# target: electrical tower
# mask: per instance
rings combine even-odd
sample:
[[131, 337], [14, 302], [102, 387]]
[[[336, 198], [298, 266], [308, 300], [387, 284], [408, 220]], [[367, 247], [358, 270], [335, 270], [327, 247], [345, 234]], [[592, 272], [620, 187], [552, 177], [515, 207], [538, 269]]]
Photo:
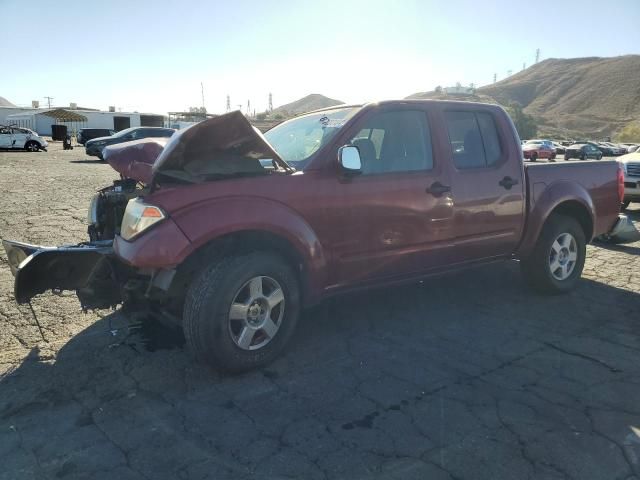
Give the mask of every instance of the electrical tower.
[[535, 63], [538, 63], [539, 61], [540, 53], [540, 49], [538, 48], [537, 47], [536, 52]]
[[46, 96], [42, 98], [48, 99], [47, 100], [48, 104], [48, 108], [51, 108], [51, 100], [55, 99], [53, 98], [55, 97]]
[[493, 83], [496, 83], [497, 79], [497, 75], [495, 72], [493, 78]]
[[251, 114], [250, 100], [248, 100], [247, 103], [247, 108], [246, 112], [247, 116], [250, 116]]
[[273, 111], [272, 93], [269, 93], [268, 100], [268, 110], [269, 112]]
[[230, 97], [228, 94], [226, 97], [226, 110], [228, 113], [231, 109]]
[[206, 111], [205, 104], [204, 91], [203, 84], [201, 81], [201, 88], [202, 106], [202, 113], [205, 113]]

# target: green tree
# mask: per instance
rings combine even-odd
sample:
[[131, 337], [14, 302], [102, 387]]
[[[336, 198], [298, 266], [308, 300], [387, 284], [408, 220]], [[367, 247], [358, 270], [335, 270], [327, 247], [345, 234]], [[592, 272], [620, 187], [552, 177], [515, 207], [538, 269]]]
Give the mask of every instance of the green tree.
[[514, 123], [514, 124], [519, 135], [522, 139], [529, 139], [533, 138], [537, 135], [538, 125], [536, 121], [532, 116], [525, 113], [524, 112], [521, 105], [514, 102], [506, 109]]
[[615, 137], [616, 142], [625, 142], [629, 143], [636, 142], [640, 142], [640, 122], [637, 122], [626, 125]]

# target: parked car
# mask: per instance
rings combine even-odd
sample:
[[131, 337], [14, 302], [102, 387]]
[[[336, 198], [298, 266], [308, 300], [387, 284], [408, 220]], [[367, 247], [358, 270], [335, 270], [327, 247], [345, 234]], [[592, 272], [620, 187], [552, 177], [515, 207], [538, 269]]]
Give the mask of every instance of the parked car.
[[624, 189], [623, 208], [626, 209], [631, 202], [640, 202], [640, 152], [636, 152], [620, 156], [617, 160], [621, 165], [624, 176]]
[[627, 151], [628, 153], [632, 153], [637, 152], [640, 147], [640, 145], [632, 145], [628, 147]]
[[120, 131], [111, 136], [95, 138], [86, 142], [85, 147], [87, 156], [96, 156], [103, 160], [102, 151], [107, 145], [112, 145], [124, 142], [145, 138], [170, 137], [175, 133], [176, 129], [156, 127], [134, 127]]
[[603, 156], [602, 151], [591, 144], [587, 143], [581, 144], [575, 144], [571, 146], [565, 148], [564, 160], [569, 160], [573, 158], [583, 160], [592, 159], [601, 160]]
[[[393, 285], [496, 260], [519, 259], [525, 279], [535, 289], [549, 293], [564, 293], [574, 288], [582, 273], [588, 241], [605, 233], [616, 241], [636, 241], [640, 236], [620, 210], [623, 177], [616, 161], [579, 165], [524, 164], [517, 132], [507, 113], [500, 106], [474, 103], [400, 100], [320, 110], [283, 122], [262, 135], [239, 111], [221, 115], [175, 133], [163, 147], [154, 138], [106, 147], [105, 160], [133, 178], [120, 179], [92, 200], [89, 216], [99, 240], [56, 248], [44, 248], [4, 240], [9, 265], [15, 275], [15, 299], [20, 304], [47, 290], [75, 290], [83, 308], [106, 308], [123, 303], [129, 308], [151, 308], [158, 315], [181, 322], [188, 345], [197, 357], [221, 369], [237, 372], [265, 365], [283, 350], [294, 330], [302, 309], [334, 295]], [[118, 204], [124, 214], [111, 216], [107, 234], [100, 213]], [[528, 199], [529, 192], [535, 192], [535, 202]]]
[[627, 148], [610, 142], [601, 142], [601, 145], [603, 145], [607, 146], [610, 150], [612, 156], [616, 156], [621, 155], [627, 153]]
[[76, 137], [77, 143], [83, 145], [89, 140], [100, 137], [105, 137], [112, 136], [116, 133], [114, 130], [99, 128], [83, 128], [78, 131]]
[[554, 162], [556, 157], [556, 152], [555, 148], [550, 140], [528, 140], [526, 144], [522, 147], [524, 158], [529, 159], [533, 162], [537, 161], [538, 158], [547, 159], [552, 162]]
[[552, 145], [555, 149], [557, 155], [560, 155], [565, 153], [565, 146], [558, 142], [554, 141], [552, 141]]
[[41, 150], [46, 151], [48, 144], [46, 140], [30, 129], [12, 126], [0, 126], [0, 149], [19, 149], [34, 152]]

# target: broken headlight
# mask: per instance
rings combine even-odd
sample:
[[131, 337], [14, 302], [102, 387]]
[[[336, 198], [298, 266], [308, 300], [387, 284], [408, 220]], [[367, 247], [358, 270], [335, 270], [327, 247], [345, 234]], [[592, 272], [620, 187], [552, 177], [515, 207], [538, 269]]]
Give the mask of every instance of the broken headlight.
[[165, 213], [158, 207], [147, 204], [140, 198], [130, 199], [127, 205], [122, 222], [120, 235], [125, 240], [130, 240], [137, 236], [154, 225], [160, 222], [166, 218]]

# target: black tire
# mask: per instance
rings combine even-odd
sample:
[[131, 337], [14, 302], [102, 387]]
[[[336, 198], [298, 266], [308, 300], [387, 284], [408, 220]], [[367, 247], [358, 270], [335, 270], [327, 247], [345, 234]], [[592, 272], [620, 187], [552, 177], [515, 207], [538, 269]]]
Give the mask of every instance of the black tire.
[[[186, 342], [196, 358], [220, 370], [237, 373], [257, 368], [271, 362], [283, 349], [294, 332], [300, 309], [300, 289], [297, 276], [285, 260], [274, 254], [262, 252], [254, 252], [245, 255], [226, 258], [207, 268], [193, 281], [186, 295], [183, 314], [183, 325]], [[277, 331], [267, 344], [254, 350], [241, 349], [232, 337], [230, 314], [231, 305], [247, 282], [257, 276], [266, 276], [272, 278], [281, 286], [284, 296], [284, 311]]]
[[36, 152], [40, 150], [40, 145], [35, 141], [28, 141], [25, 145], [24, 149], [27, 151], [34, 152]]
[[530, 158], [530, 159], [532, 162], [536, 162], [537, 160], [537, 154], [535, 153], [533, 153]]
[[554, 154], [549, 158], [549, 162], [555, 162], [556, 160], [556, 155]]
[[[542, 293], [551, 294], [560, 294], [565, 293], [573, 289], [579, 280], [583, 271], [586, 254], [586, 245], [585, 234], [580, 224], [574, 218], [552, 213], [545, 224], [533, 251], [529, 257], [520, 261], [521, 269], [525, 279], [529, 286]], [[560, 280], [554, 276], [550, 262], [552, 254], [552, 246], [558, 237], [567, 233], [575, 239], [577, 256], [573, 269], [567, 278]]]
[[627, 209], [631, 202], [629, 201], [623, 201], [621, 205], [621, 211], [623, 211]]
[[583, 152], [580, 156], [580, 160], [584, 160], [583, 161], [588, 159], [587, 155], [584, 153]]
[[566, 154], [564, 156], [564, 160], [567, 161], [571, 159], [571, 157]]
[[601, 160], [603, 158], [603, 154], [601, 152], [596, 158], [597, 160]]

